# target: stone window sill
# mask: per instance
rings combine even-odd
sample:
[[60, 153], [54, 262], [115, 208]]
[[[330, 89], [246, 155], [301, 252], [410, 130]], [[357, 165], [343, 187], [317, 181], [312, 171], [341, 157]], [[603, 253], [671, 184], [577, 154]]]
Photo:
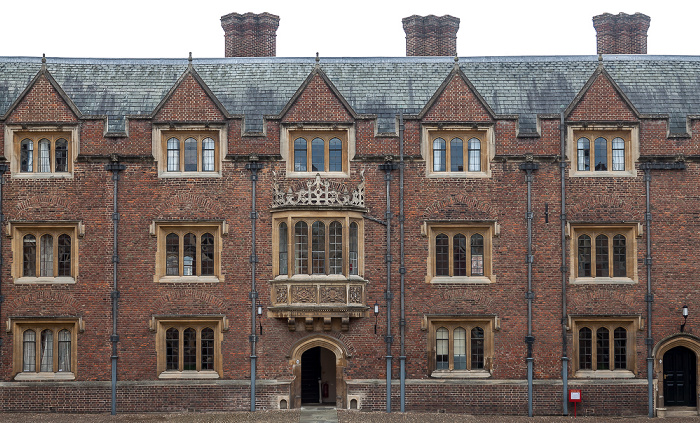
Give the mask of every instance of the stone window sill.
[[446, 379], [472, 379], [487, 378], [491, 377], [491, 373], [487, 370], [436, 370], [432, 372], [431, 377], [435, 378]]
[[574, 279], [571, 284], [620, 284], [634, 284], [638, 282], [630, 278], [624, 277], [580, 277]]
[[215, 371], [164, 371], [159, 375], [159, 379], [219, 379], [219, 374]]
[[15, 279], [15, 284], [75, 284], [76, 282], [73, 277], [23, 277]]
[[457, 276], [453, 277], [447, 276], [435, 276], [429, 281], [433, 284], [489, 284], [493, 282], [489, 277], [483, 276], [468, 277], [466, 276]]
[[613, 379], [634, 378], [635, 376], [633, 372], [628, 370], [623, 370], [579, 370], [575, 372], [575, 378], [601, 379]]
[[219, 277], [215, 276], [163, 276], [156, 280], [160, 283], [176, 283], [180, 284], [185, 283], [219, 283], [220, 281]]
[[17, 374], [13, 380], [20, 381], [67, 381], [74, 380], [75, 376], [73, 372], [23, 372]]

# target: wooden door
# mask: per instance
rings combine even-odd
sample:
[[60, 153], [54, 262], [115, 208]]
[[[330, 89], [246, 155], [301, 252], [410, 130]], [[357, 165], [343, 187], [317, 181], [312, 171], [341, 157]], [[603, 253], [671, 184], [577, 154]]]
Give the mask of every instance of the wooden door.
[[690, 349], [680, 346], [672, 349], [665, 353], [663, 357], [664, 399], [665, 406], [696, 406], [697, 402], [696, 397], [696, 358], [694, 353]]

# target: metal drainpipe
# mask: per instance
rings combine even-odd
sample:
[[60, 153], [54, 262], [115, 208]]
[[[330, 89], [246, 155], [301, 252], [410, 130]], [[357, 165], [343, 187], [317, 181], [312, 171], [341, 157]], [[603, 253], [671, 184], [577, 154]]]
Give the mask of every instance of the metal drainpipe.
[[645, 299], [647, 303], [647, 337], [646, 341], [647, 347], [647, 368], [648, 390], [648, 418], [654, 418], [653, 397], [653, 361], [652, 312], [653, 295], [651, 288], [651, 268], [652, 264], [651, 247], [651, 219], [650, 196], [651, 170], [651, 165], [643, 166], [644, 172], [646, 203], [645, 223], [646, 229], [646, 254], [645, 261], [646, 267], [647, 293]]
[[568, 364], [569, 360], [568, 356], [567, 339], [567, 287], [566, 238], [566, 192], [565, 188], [566, 168], [566, 152], [565, 148], [566, 138], [566, 129], [563, 111], [560, 115], [560, 168], [561, 190], [561, 213], [560, 217], [561, 223], [561, 250], [562, 298], [562, 316], [561, 320], [562, 346], [562, 379], [563, 383], [562, 404], [563, 415], [568, 415]]
[[391, 306], [393, 295], [391, 288], [391, 266], [392, 262], [391, 247], [391, 222], [392, 218], [390, 198], [390, 185], [392, 178], [391, 171], [397, 168], [396, 164], [391, 161], [391, 157], [388, 157], [385, 163], [379, 166], [380, 170], [385, 170], [386, 194], [386, 256], [385, 261], [387, 269], [387, 277], [385, 298], [386, 302], [386, 318], [387, 324], [385, 340], [386, 344], [386, 412], [391, 413], [391, 397], [392, 363], [391, 346], [393, 339], [391, 328]]
[[111, 293], [112, 307], [112, 333], [110, 340], [112, 345], [111, 366], [111, 415], [116, 415], [116, 405], [117, 401], [116, 397], [117, 381], [117, 364], [118, 356], [117, 349], [119, 338], [117, 331], [118, 303], [119, 296], [117, 275], [119, 259], [118, 250], [118, 223], [119, 219], [118, 204], [118, 188], [119, 172], [125, 170], [125, 165], [119, 163], [117, 157], [113, 155], [111, 164], [106, 165], [106, 170], [112, 172], [113, 190], [113, 212], [112, 216], [113, 228], [113, 254], [112, 258], [113, 266], [113, 289]]
[[533, 217], [531, 197], [531, 192], [533, 177], [531, 173], [539, 168], [538, 163], [527, 162], [520, 165], [520, 169], [526, 171], [527, 193], [527, 255], [526, 259], [527, 267], [527, 291], [526, 295], [527, 301], [527, 327], [528, 333], [525, 340], [527, 347], [527, 360], [528, 406], [528, 416], [533, 417], [533, 363], [532, 350], [534, 342], [534, 337], [532, 334], [532, 301], [534, 297], [532, 290], [532, 265], [533, 261], [532, 248], [532, 223]]
[[251, 290], [249, 298], [251, 299], [251, 335], [248, 337], [251, 345], [251, 351], [250, 358], [251, 362], [250, 411], [253, 412], [256, 410], [256, 360], [257, 362], [256, 349], [257, 338], [256, 331], [256, 311], [258, 294], [256, 290], [256, 264], [258, 260], [256, 253], [256, 222], [257, 218], [256, 205], [256, 183], [258, 179], [258, 171], [262, 169], [263, 165], [257, 161], [257, 157], [251, 157], [250, 162], [244, 167], [251, 171], [252, 195], [252, 210], [250, 215], [251, 223], [251, 235], [252, 239], [250, 260], [251, 266]]
[[[3, 199], [2, 194], [2, 185], [4, 185], [5, 181], [3, 177], [4, 173], [8, 170], [8, 164], [3, 162], [0, 166], [0, 226], [2, 226], [4, 222], [4, 216], [2, 212]], [[4, 301], [4, 297], [2, 294], [2, 268], [3, 264], [2, 255], [2, 236], [0, 236], [0, 321], [1, 319], [1, 306]], [[0, 336], [0, 349], [2, 346], [3, 340]]]
[[405, 221], [404, 210], [404, 171], [405, 167], [404, 156], [404, 130], [403, 113], [399, 114], [399, 140], [400, 156], [399, 167], [400, 185], [399, 189], [400, 203], [399, 221], [400, 223], [400, 266], [399, 270], [400, 276], [400, 355], [400, 411], [405, 413], [405, 363], [406, 359], [405, 350], [405, 328], [406, 324], [405, 315], [405, 275], [406, 271], [405, 266], [404, 219]]

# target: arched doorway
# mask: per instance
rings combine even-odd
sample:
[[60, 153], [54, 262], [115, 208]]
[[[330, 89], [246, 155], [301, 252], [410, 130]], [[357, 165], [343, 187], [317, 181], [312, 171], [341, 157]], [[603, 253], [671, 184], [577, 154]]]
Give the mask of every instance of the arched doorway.
[[673, 410], [687, 411], [698, 408], [697, 393], [700, 392], [697, 385], [700, 378], [698, 372], [700, 368], [697, 364], [700, 356], [700, 337], [686, 333], [672, 335], [661, 340], [653, 350], [655, 378], [658, 382], [656, 403], [659, 408], [664, 410], [666, 417]]
[[298, 408], [305, 404], [323, 404], [334, 405], [338, 408], [345, 408], [346, 389], [343, 375], [347, 362], [348, 352], [339, 340], [324, 335], [319, 335], [304, 339], [294, 345], [290, 354], [290, 363], [293, 369], [294, 379], [291, 388], [292, 408]]
[[665, 406], [675, 406], [694, 407], [697, 405], [696, 392], [696, 357], [694, 352], [683, 346], [678, 346], [668, 350], [663, 356], [663, 381]]
[[336, 359], [332, 351], [322, 347], [314, 347], [305, 351], [301, 357], [301, 400], [302, 404], [335, 404], [336, 400]]

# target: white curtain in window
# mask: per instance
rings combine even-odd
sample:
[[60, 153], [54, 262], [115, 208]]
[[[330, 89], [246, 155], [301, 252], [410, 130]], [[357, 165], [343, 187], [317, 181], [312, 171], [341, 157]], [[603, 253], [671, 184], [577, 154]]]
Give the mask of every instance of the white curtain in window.
[[69, 331], [64, 329], [59, 332], [58, 337], [58, 372], [71, 372], [71, 367], [70, 363], [71, 361], [71, 336]]
[[51, 172], [50, 159], [50, 143], [47, 139], [42, 139], [39, 143], [39, 172]]
[[40, 372], [53, 372], [53, 334], [51, 330], [45, 330], [41, 332], [41, 359]]
[[45, 277], [54, 277], [53, 264], [53, 237], [50, 235], [43, 235], [41, 238], [41, 255], [40, 276]]
[[26, 330], [23, 335], [23, 372], [36, 372], [36, 333], [32, 330]]

